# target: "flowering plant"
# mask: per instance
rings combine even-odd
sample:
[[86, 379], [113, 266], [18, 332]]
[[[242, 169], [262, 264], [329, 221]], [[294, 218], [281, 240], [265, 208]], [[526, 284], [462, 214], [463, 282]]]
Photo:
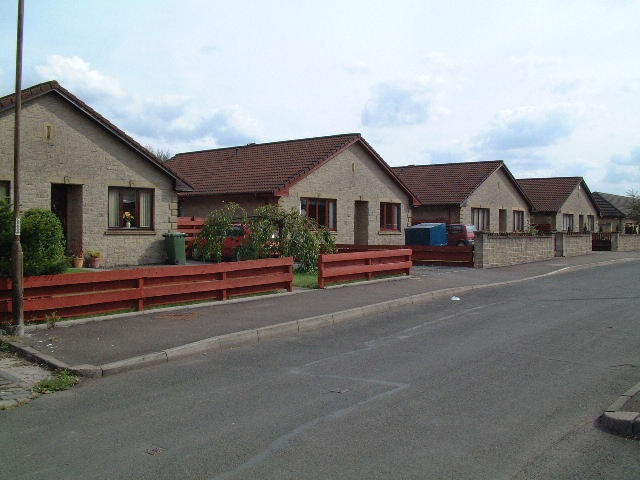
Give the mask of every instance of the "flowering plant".
[[128, 211], [126, 211], [123, 213], [123, 217], [122, 217], [125, 222], [133, 222], [135, 218], [134, 217], [132, 213]]

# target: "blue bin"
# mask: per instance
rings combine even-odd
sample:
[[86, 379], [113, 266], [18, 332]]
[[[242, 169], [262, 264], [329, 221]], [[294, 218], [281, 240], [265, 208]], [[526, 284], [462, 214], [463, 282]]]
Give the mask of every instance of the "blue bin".
[[405, 245], [446, 246], [448, 243], [448, 237], [446, 225], [445, 223], [423, 223], [405, 228]]

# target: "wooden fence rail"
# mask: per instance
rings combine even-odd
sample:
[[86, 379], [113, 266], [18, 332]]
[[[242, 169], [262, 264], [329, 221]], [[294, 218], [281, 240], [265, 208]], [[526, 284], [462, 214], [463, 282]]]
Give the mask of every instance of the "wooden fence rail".
[[380, 276], [410, 274], [412, 265], [410, 249], [393, 249], [389, 250], [376, 250], [361, 252], [330, 254], [321, 254], [318, 263], [318, 283], [321, 288], [326, 288], [326, 284], [357, 280], [370, 280]]
[[414, 265], [429, 265], [452, 266], [468, 267], [473, 268], [474, 264], [474, 246], [427, 246], [409, 245], [395, 246], [373, 245], [360, 245], [338, 244], [337, 246], [339, 253], [359, 252], [390, 249], [412, 249], [412, 260]]
[[[24, 281], [24, 301], [25, 323], [41, 321], [53, 313], [62, 318], [93, 315], [126, 311], [141, 311], [149, 307], [207, 300], [224, 300], [233, 296], [246, 295], [278, 290], [293, 291], [293, 258], [287, 257], [240, 262], [179, 266], [164, 266], [70, 274], [26, 277]], [[10, 279], [2, 278], [0, 282], [0, 324], [9, 324], [12, 319], [12, 287]]]

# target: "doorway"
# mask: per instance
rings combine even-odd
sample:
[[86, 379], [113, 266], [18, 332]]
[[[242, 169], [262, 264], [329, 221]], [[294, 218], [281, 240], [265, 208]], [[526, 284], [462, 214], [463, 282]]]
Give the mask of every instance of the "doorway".
[[82, 234], [83, 225], [82, 214], [82, 185], [60, 184], [51, 184], [51, 211], [60, 219], [62, 226], [68, 254], [74, 254], [83, 249]]
[[354, 214], [354, 245], [369, 245], [369, 202], [365, 201], [355, 201]]

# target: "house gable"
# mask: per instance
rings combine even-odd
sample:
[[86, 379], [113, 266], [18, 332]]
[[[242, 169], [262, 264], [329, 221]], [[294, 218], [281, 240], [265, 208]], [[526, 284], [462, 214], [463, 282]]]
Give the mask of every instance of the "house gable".
[[[173, 229], [177, 223], [177, 205], [176, 184], [187, 186], [175, 174], [157, 163], [150, 152], [116, 131], [114, 126], [96, 114], [53, 81], [27, 90], [22, 94], [25, 100], [21, 112], [22, 147], [21, 170], [21, 202], [23, 211], [33, 208], [52, 209], [63, 221], [69, 254], [82, 250], [97, 250], [102, 252], [110, 266], [162, 262], [166, 258], [162, 233]], [[3, 97], [0, 101], [0, 179], [13, 180], [13, 98]], [[125, 230], [125, 222], [120, 223], [118, 203], [111, 207], [110, 194], [111, 189], [124, 189], [136, 196], [144, 190], [144, 200], [132, 199], [142, 209], [140, 202], [145, 202], [145, 226]], [[114, 217], [118, 224], [114, 229]]]

